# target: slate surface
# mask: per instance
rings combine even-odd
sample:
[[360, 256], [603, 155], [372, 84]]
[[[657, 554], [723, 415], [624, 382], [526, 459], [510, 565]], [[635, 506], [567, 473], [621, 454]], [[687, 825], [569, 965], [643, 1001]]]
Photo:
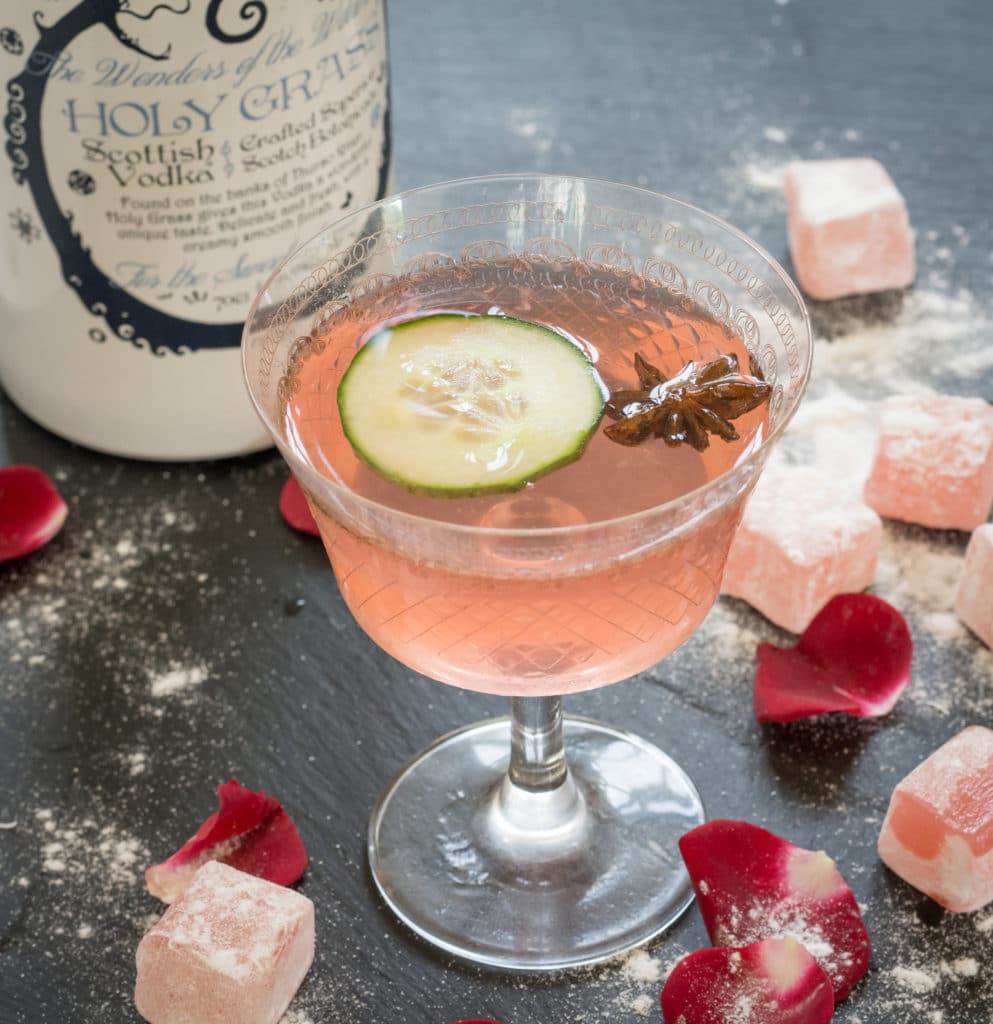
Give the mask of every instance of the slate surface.
[[[495, 975], [445, 961], [407, 934], [377, 902], [364, 866], [365, 820], [380, 786], [406, 758], [445, 730], [503, 711], [502, 701], [462, 693], [416, 676], [372, 647], [344, 610], [318, 543], [284, 528], [275, 509], [285, 470], [275, 454], [215, 464], [161, 466], [106, 458], [51, 437], [0, 399], [0, 462], [35, 462], [55, 475], [72, 508], [65, 531], [46, 550], [0, 573], [0, 1023], [113, 1024], [138, 1020], [131, 1003], [134, 947], [156, 903], [144, 893], [137, 871], [171, 851], [213, 807], [212, 785], [230, 776], [278, 794], [293, 811], [314, 859], [303, 889], [318, 904], [319, 959], [294, 1005], [296, 1024], [436, 1023], [487, 1015], [511, 1024], [659, 1020], [657, 971], [707, 940], [695, 909], [641, 959], [566, 976], [536, 979]], [[881, 157], [907, 197], [918, 236], [919, 294], [936, 323], [935, 344], [913, 354], [921, 381], [993, 398], [993, 371], [951, 377], [941, 369], [966, 344], [981, 369], [993, 302], [990, 215], [993, 204], [991, 16], [986, 0], [815, 3], [802, 0], [662, 4], [649, 0], [413, 4], [394, 0], [390, 10], [397, 187], [501, 170], [555, 170], [623, 180], [674, 194], [725, 216], [785, 260], [785, 227], [776, 169], [788, 158], [865, 154]], [[695, 777], [711, 815], [747, 818], [835, 856], [862, 902], [876, 953], [871, 973], [835, 1016], [848, 1024], [909, 1020], [977, 1024], [993, 1020], [993, 916], [942, 916], [878, 864], [874, 843], [893, 783], [966, 723], [993, 721], [993, 660], [932, 600], [912, 597], [923, 564], [946, 576], [964, 550], [965, 536], [890, 526], [890, 591], [903, 595], [918, 645], [914, 686], [891, 716], [876, 722], [826, 720], [763, 730], [752, 721], [749, 696], [754, 640], [786, 638], [743, 605], [728, 602], [683, 650], [643, 677], [569, 701], [569, 709], [638, 731], [673, 754]], [[918, 308], [893, 296], [813, 310], [821, 331], [841, 345], [866, 318], [884, 327]], [[885, 369], [853, 370], [852, 391], [870, 390]]]

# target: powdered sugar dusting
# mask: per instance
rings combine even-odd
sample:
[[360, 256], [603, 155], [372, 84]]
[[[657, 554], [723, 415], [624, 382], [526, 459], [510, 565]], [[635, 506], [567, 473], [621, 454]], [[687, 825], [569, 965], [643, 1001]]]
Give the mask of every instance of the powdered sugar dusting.
[[657, 1004], [657, 1000], [647, 993], [643, 993], [634, 997], [629, 1004], [629, 1008], [632, 1013], [641, 1017], [649, 1017], [656, 1010]]
[[[184, 542], [196, 532], [196, 519], [182, 507], [170, 512], [166, 522], [158, 506], [138, 503], [97, 511], [90, 509], [85, 525], [72, 516], [60, 537], [34, 561], [7, 566], [4, 586], [0, 590], [0, 656], [19, 668], [0, 676], [0, 693], [13, 694], [45, 677], [45, 670], [52, 650], [101, 643], [109, 679], [126, 689], [138, 674], [145, 674], [156, 660], [169, 662], [185, 656], [182, 634], [174, 630], [137, 639], [133, 630], [123, 633], [135, 612], [170, 587], [189, 601], [209, 589], [194, 582], [200, 557], [194, 546]], [[67, 474], [58, 470], [54, 474], [72, 509], [94, 500], [86, 485], [74, 486]], [[168, 659], [158, 657], [161, 650], [169, 650]]]
[[938, 977], [920, 969], [898, 966], [891, 969], [888, 973], [896, 981], [899, 986], [916, 994], [930, 993], [938, 986]]
[[132, 885], [138, 880], [140, 869], [148, 855], [147, 847], [138, 839], [123, 832], [110, 825], [102, 824], [90, 817], [68, 824], [58, 821], [50, 808], [40, 808], [35, 813], [35, 819], [40, 824], [43, 838], [40, 849], [42, 868], [51, 877], [50, 884], [61, 885], [67, 882], [79, 884], [95, 876], [110, 889], [118, 889]]
[[962, 555], [958, 548], [936, 546], [928, 537], [914, 534], [903, 535], [895, 529], [885, 538], [876, 578], [876, 588], [881, 595], [902, 607], [912, 604], [930, 612], [940, 613], [951, 610], [962, 562]]
[[860, 498], [871, 469], [878, 436], [878, 414], [876, 404], [857, 398], [837, 384], [828, 384], [823, 387], [819, 398], [807, 398], [801, 405], [783, 441], [773, 452], [770, 469], [782, 464], [814, 467], [817, 474], [830, 481], [834, 487]]
[[77, 940], [90, 939], [109, 927], [141, 897], [140, 878], [149, 855], [148, 847], [138, 836], [112, 823], [112, 817], [102, 803], [92, 800], [88, 813], [68, 815], [57, 806], [37, 807], [26, 815], [13, 834], [31, 863], [31, 874], [16, 878], [16, 889], [27, 897], [37, 889], [45, 891], [47, 909], [42, 919], [35, 920], [32, 900], [24, 904], [25, 927], [49, 936], [71, 936]]
[[835, 947], [821, 923], [810, 919], [802, 905], [788, 899], [773, 901], [757, 901], [744, 912], [741, 908], [732, 907], [728, 928], [720, 927], [716, 944], [726, 946], [742, 946], [768, 938], [784, 938], [791, 936], [799, 941], [816, 960], [836, 986], [844, 982], [847, 970], [851, 968], [853, 956], [850, 951]]
[[153, 676], [150, 682], [150, 691], [152, 696], [157, 698], [170, 696], [200, 685], [208, 678], [209, 670], [205, 663], [186, 667], [173, 664], [166, 672]]
[[963, 957], [952, 960], [951, 962], [942, 961], [940, 967], [942, 973], [961, 978], [975, 978], [979, 973], [979, 962], [973, 957]]
[[993, 912], [987, 915], [978, 917], [975, 922], [975, 927], [978, 932], [983, 933], [988, 933], [993, 932]]
[[589, 972], [585, 978], [586, 984], [600, 987], [618, 989], [611, 1003], [617, 1015], [626, 1014], [641, 1018], [658, 1014], [661, 989], [666, 976], [687, 952], [670, 938], [655, 953], [645, 949], [636, 949], [622, 957]]
[[306, 1011], [299, 1009], [295, 1009], [291, 1007], [280, 1020], [279, 1024], [317, 1024]]
[[748, 163], [743, 167], [743, 175], [749, 186], [760, 191], [777, 192], [782, 189], [785, 178], [785, 164], [774, 164], [756, 161]]
[[[834, 304], [831, 312], [814, 312], [816, 336], [811, 394], [817, 398], [822, 389], [839, 386], [857, 389], [859, 396], [874, 401], [892, 394], [925, 394], [943, 387], [968, 396], [970, 382], [979, 380], [993, 365], [993, 353], [989, 345], [993, 323], [993, 310], [964, 288], [952, 293], [932, 287], [920, 286], [906, 293], [888, 293], [883, 297], [857, 298]], [[922, 372], [922, 368], [931, 366], [937, 351], [954, 353], [934, 366], [934, 373]], [[938, 373], [948, 377], [947, 383], [937, 380]]]
[[622, 975], [627, 979], [640, 985], [653, 985], [660, 981], [662, 973], [662, 963], [643, 950], [635, 950], [624, 959], [621, 968]]
[[923, 1020], [937, 1024], [945, 1020], [974, 1019], [970, 1017], [956, 1017], [954, 1010], [957, 986], [970, 986], [980, 977], [979, 965], [975, 958], [967, 957], [948, 961], [927, 962], [908, 960], [880, 972], [875, 1001], [876, 1006], [885, 1016], [880, 1020]]

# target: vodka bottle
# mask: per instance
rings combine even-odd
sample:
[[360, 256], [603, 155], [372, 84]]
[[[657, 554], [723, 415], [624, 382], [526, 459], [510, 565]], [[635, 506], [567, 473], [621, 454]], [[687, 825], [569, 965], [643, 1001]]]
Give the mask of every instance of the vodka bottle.
[[282, 259], [342, 211], [366, 205], [387, 191], [391, 161], [386, 23], [383, 0], [49, 0], [44, 4], [6, 4], [0, 16], [0, 72], [6, 83], [5, 154], [0, 155], [0, 381], [11, 399], [38, 422], [69, 439], [106, 452], [144, 458], [185, 459], [242, 454], [269, 444], [247, 400], [240, 374], [240, 329], [255, 293]]

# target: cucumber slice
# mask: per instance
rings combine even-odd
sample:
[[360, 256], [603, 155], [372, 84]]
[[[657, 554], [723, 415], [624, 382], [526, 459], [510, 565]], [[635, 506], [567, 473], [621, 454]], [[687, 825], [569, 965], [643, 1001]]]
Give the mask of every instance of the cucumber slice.
[[596, 370], [583, 351], [556, 332], [538, 325], [498, 315], [436, 314], [401, 323], [376, 334], [356, 353], [338, 388], [338, 405], [344, 432], [358, 456], [384, 476], [414, 492], [446, 496], [466, 496], [517, 490], [547, 471], [578, 458], [602, 414], [606, 394]]

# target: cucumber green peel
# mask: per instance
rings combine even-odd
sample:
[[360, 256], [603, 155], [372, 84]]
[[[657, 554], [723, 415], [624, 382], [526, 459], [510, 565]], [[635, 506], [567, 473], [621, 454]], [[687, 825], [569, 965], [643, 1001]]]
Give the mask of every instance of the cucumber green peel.
[[436, 314], [397, 324], [376, 334], [355, 355], [338, 388], [338, 404], [343, 430], [357, 455], [382, 475], [413, 492], [456, 497], [515, 491], [542, 475], [579, 457], [602, 415], [606, 392], [593, 364], [579, 347], [549, 328], [504, 316]]

